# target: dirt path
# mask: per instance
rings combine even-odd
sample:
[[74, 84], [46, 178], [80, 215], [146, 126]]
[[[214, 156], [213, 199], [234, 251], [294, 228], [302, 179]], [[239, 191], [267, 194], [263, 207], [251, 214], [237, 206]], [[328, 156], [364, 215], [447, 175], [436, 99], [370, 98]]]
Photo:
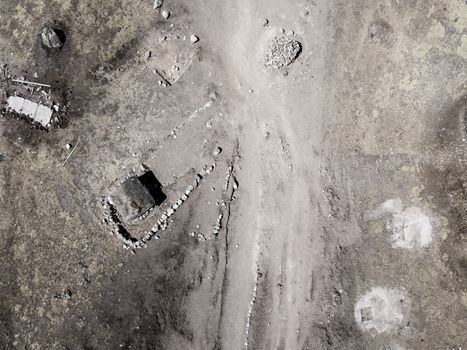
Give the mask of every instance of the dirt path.
[[[239, 197], [230, 229], [227, 274], [228, 284], [224, 291], [221, 340], [224, 349], [261, 348], [267, 349], [281, 347], [297, 349], [303, 345], [311, 306], [310, 299], [313, 284], [312, 273], [322, 249], [319, 233], [317, 204], [321, 191], [319, 180], [319, 160], [316, 154], [321, 140], [322, 96], [321, 85], [324, 71], [321, 69], [325, 53], [323, 38], [326, 25], [315, 22], [311, 25], [303, 15], [309, 10], [296, 4], [242, 1], [227, 6], [224, 10], [227, 69], [238, 99], [233, 112], [240, 125], [240, 151], [241, 159], [238, 177], [240, 184]], [[281, 28], [294, 31], [304, 47], [304, 54], [289, 70], [285, 77], [278, 71], [268, 71], [261, 65], [266, 46], [275, 35], [280, 35]], [[322, 5], [308, 9], [317, 14], [326, 10]], [[261, 23], [263, 18], [268, 18], [270, 24], [264, 29]]]

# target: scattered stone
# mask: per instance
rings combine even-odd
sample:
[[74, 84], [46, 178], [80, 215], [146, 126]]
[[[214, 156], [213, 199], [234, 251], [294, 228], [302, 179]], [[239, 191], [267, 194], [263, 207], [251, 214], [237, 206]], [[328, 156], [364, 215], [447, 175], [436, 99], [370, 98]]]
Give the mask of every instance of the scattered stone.
[[53, 49], [58, 49], [62, 48], [66, 40], [66, 37], [64, 31], [58, 28], [50, 27], [51, 26], [47, 26], [42, 29], [41, 33], [41, 37], [43, 45], [48, 48]]
[[66, 147], [67, 151], [68, 150], [72, 148], [72, 145], [69, 143], [67, 143], [65, 147]]
[[154, 3], [153, 8], [155, 9], [160, 8], [163, 4], [163, 0], [155, 0]]
[[192, 34], [190, 37], [190, 41], [191, 43], [195, 43], [199, 41], [199, 37], [195, 35]]
[[71, 299], [72, 293], [70, 289], [66, 289], [63, 294], [63, 298], [67, 300]]
[[164, 19], [168, 19], [170, 16], [170, 12], [167, 10], [163, 10], [161, 13], [161, 14]]
[[272, 67], [277, 69], [290, 64], [296, 60], [300, 53], [302, 48], [300, 43], [292, 37], [284, 36], [280, 36], [273, 39], [266, 51], [264, 62], [265, 67]]
[[216, 147], [213, 152], [214, 157], [215, 156], [219, 155], [222, 151], [222, 148], [220, 147]]
[[145, 59], [148, 60], [152, 57], [152, 52], [150, 51], [146, 51], [145, 54]]
[[266, 18], [265, 17], [262, 21], [262, 26], [264, 27], [268, 26], [269, 22], [270, 21]]

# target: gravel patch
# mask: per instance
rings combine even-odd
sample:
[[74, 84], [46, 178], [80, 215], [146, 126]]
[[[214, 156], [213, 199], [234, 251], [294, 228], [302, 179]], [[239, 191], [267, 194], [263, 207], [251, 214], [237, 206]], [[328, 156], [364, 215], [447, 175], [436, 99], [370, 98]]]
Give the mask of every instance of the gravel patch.
[[267, 67], [272, 67], [277, 69], [285, 66], [289, 65], [294, 62], [299, 55], [302, 49], [300, 42], [296, 40], [292, 37], [286, 36], [281, 36], [279, 37], [275, 37], [271, 42], [265, 53], [264, 64]]

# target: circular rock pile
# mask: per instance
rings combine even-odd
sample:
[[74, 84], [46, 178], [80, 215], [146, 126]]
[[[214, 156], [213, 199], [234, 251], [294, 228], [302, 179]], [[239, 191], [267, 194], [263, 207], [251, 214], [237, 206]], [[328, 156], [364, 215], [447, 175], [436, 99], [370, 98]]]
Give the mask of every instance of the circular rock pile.
[[298, 57], [301, 51], [302, 47], [300, 43], [292, 37], [288, 36], [280, 36], [273, 39], [270, 44], [266, 51], [264, 59], [264, 65], [267, 67], [272, 67], [277, 69], [290, 64]]

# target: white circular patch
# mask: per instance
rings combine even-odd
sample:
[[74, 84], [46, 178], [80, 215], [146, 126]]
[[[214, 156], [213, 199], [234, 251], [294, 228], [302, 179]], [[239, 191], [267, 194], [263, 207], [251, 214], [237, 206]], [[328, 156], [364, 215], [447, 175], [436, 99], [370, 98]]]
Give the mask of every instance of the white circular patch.
[[381, 287], [374, 287], [357, 301], [354, 311], [355, 320], [360, 328], [366, 331], [374, 330], [379, 333], [390, 332], [400, 327], [408, 316], [410, 309], [410, 302], [405, 291], [398, 289], [389, 289]]
[[410, 207], [400, 212], [394, 213], [392, 219], [389, 223], [389, 230], [392, 232], [391, 241], [393, 248], [418, 249], [428, 246], [432, 240], [432, 225], [428, 216], [422, 212], [421, 208], [415, 207]]

